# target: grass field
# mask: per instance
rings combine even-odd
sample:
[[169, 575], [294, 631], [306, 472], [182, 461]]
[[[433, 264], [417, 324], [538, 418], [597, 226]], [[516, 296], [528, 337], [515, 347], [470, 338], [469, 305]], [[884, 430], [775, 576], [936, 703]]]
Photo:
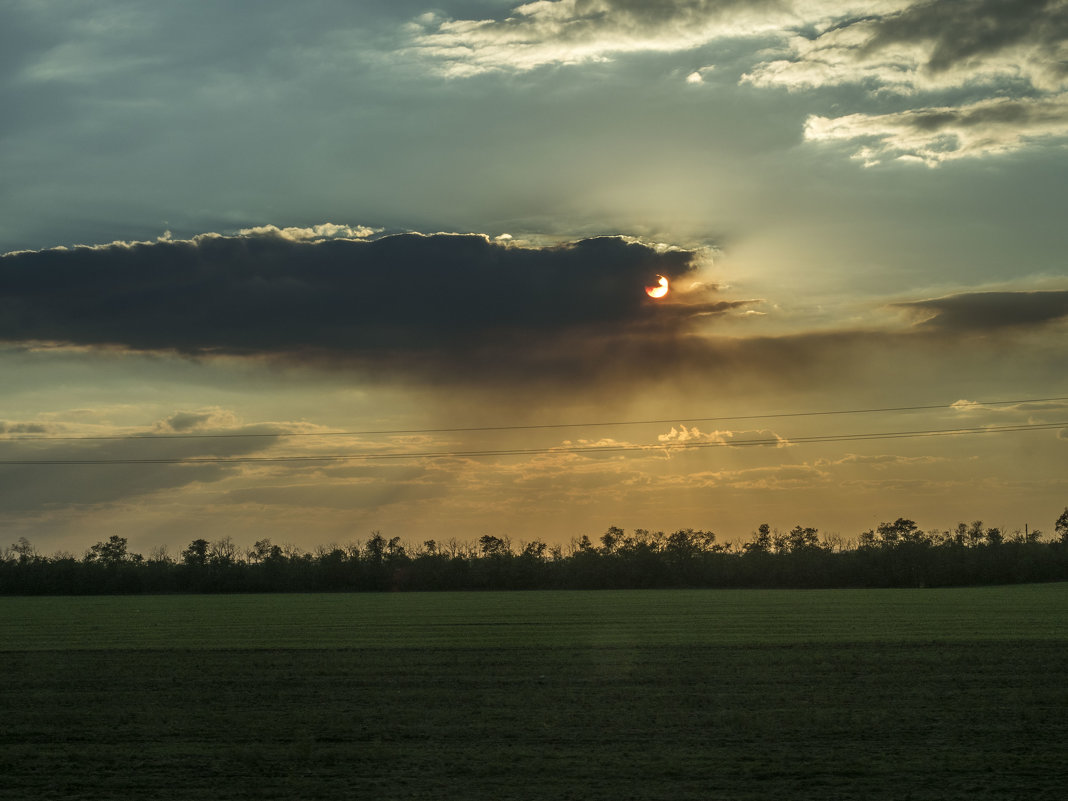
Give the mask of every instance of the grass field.
[[38, 799], [466, 798], [479, 799], [1061, 799], [1068, 775], [1068, 585], [1041, 585], [980, 589], [855, 591], [687, 591], [47, 598], [0, 598], [0, 797]]

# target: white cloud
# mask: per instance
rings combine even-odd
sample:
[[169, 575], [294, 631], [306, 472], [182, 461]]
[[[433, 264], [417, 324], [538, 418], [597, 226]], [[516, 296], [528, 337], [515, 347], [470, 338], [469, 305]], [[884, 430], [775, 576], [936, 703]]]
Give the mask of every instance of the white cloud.
[[761, 87], [782, 87], [793, 91], [848, 84], [870, 84], [879, 91], [905, 95], [953, 88], [1026, 83], [1038, 91], [1055, 92], [1068, 88], [1068, 74], [1061, 65], [1068, 56], [1068, 42], [1047, 41], [1039, 35], [1001, 43], [990, 43], [986, 49], [975, 48], [973, 52], [961, 52], [954, 58], [944, 55], [947, 39], [953, 35], [948, 18], [939, 20], [943, 28], [935, 27], [912, 33], [889, 36], [887, 30], [896, 18], [867, 19], [831, 28], [813, 38], [800, 35], [790, 36], [783, 58], [763, 62], [742, 77], [742, 82]]
[[[425, 13], [408, 24], [416, 51], [439, 62], [441, 71], [453, 77], [463, 77], [500, 69], [523, 71], [550, 64], [569, 65], [605, 61], [616, 55], [633, 52], [665, 52], [689, 50], [724, 38], [780, 35], [784, 39], [803, 29], [825, 30], [845, 19], [867, 19], [907, 10], [913, 0], [660, 0], [653, 2], [638, 0], [538, 0], [515, 7], [505, 19], [449, 19]], [[687, 80], [695, 84], [707, 68], [689, 73]]]
[[[280, 228], [271, 224], [247, 228], [239, 229], [234, 236], [245, 237], [274, 236], [294, 242], [306, 242], [313, 243], [333, 239], [362, 240], [382, 232], [383, 229], [359, 225], [351, 225], [328, 223], [323, 223], [307, 227], [290, 227]], [[213, 232], [198, 234], [188, 239], [175, 239], [171, 231], [167, 230], [154, 240], [116, 240], [103, 244], [77, 245], [72, 248], [58, 246], [46, 250], [60, 252], [75, 250], [83, 250], [105, 251], [116, 248], [132, 249], [136, 247], [164, 243], [181, 243], [196, 244], [200, 242], [221, 239], [227, 235]], [[28, 255], [36, 251], [19, 250], [0, 254], [4, 256]]]
[[673, 426], [667, 434], [660, 434], [657, 438], [659, 442], [666, 446], [722, 445], [738, 444], [743, 445], [767, 445], [774, 444], [778, 448], [790, 446], [789, 440], [768, 429], [735, 432], [715, 430], [710, 432], [703, 432], [698, 428], [681, 425], [677, 428]]
[[700, 431], [696, 426], [688, 428], [683, 424], [677, 429], [673, 426], [667, 434], [658, 435], [658, 441], [669, 444], [692, 443], [714, 443], [727, 444], [734, 436], [733, 432], [718, 430], [706, 433]]
[[[889, 159], [937, 166], [945, 161], [1002, 154], [1020, 150], [1039, 139], [1068, 136], [1068, 0], [1022, 3], [965, 0], [958, 3], [912, 2], [891, 14], [880, 14], [818, 28], [816, 35], [792, 34], [781, 57], [757, 64], [741, 81], [761, 88], [778, 87], [794, 92], [855, 83], [869, 88], [873, 97], [915, 98], [908, 110], [885, 114], [857, 113], [835, 118], [811, 116], [805, 126], [806, 141], [872, 139], [853, 154], [867, 166]], [[932, 107], [919, 98], [924, 93], [962, 91], [980, 99], [961, 104]]]
[[365, 239], [383, 230], [364, 226], [341, 225], [332, 223], [323, 223], [308, 227], [291, 227], [279, 228], [273, 225], [267, 225], [241, 229], [237, 233], [242, 236], [255, 236], [272, 235], [293, 241], [314, 242], [329, 239]]
[[[458, 78], [498, 70], [521, 72], [547, 65], [571, 65], [607, 61], [616, 56], [641, 51], [685, 51], [730, 37], [758, 37], [780, 41], [781, 46], [756, 54], [757, 62], [739, 81], [756, 87], [808, 91], [854, 83], [868, 88], [874, 99], [967, 89], [972, 95], [971, 105], [931, 109], [917, 99], [910, 110], [893, 114], [858, 113], [835, 118], [811, 116], [805, 128], [806, 141], [871, 137], [877, 144], [859, 148], [855, 155], [868, 166], [888, 158], [936, 166], [947, 160], [993, 155], [1022, 149], [1037, 138], [1063, 135], [1068, 123], [1063, 94], [1068, 86], [1068, 0], [1022, 3], [999, 0], [963, 0], [953, 3], [910, 0], [795, 0], [791, 2], [756, 2], [737, 0], [540, 0], [515, 7], [505, 19], [453, 20], [425, 15], [411, 24], [415, 51], [431, 59], [442, 73]], [[686, 72], [685, 82], [699, 85], [715, 64]], [[937, 114], [955, 115], [957, 120], [933, 121]]]
[[[460, 77], [501, 69], [524, 71], [551, 64], [563, 65], [605, 61], [614, 55], [628, 52], [689, 50], [720, 38], [771, 33], [799, 22], [802, 17], [788, 4], [742, 0], [666, 0], [654, 3], [625, 0], [540, 0], [515, 7], [509, 16], [501, 20], [440, 20], [434, 17], [419, 17], [414, 43], [419, 52], [438, 61], [444, 74]], [[825, 2], [796, 3], [809, 11], [834, 4]], [[849, 6], [887, 5], [883, 3], [853, 3]]]
[[1015, 100], [1000, 98], [979, 101], [968, 105], [921, 108], [886, 114], [854, 114], [833, 118], [811, 115], [805, 123], [804, 134], [806, 141], [817, 142], [863, 140], [852, 156], [870, 167], [888, 159], [921, 163], [931, 167], [956, 159], [1002, 154], [1017, 150], [1037, 140], [1050, 140], [1068, 137], [1068, 92], [1047, 98]]
[[969, 424], [1000, 425], [1017, 423], [1030, 425], [1055, 424], [1064, 420], [1068, 409], [1068, 400], [1055, 398], [1010, 403], [986, 403], [964, 399], [959, 400], [951, 405], [952, 410], [965, 416]]
[[904, 44], [890, 52], [867, 57], [863, 55], [864, 46], [872, 37], [873, 21], [864, 21], [845, 27], [832, 29], [814, 39], [797, 35], [789, 37], [785, 58], [762, 62], [750, 72], [742, 76], [741, 81], [760, 87], [784, 87], [790, 90], [802, 90], [854, 82], [875, 78], [883, 85], [907, 92], [914, 88], [923, 48], [915, 44]]

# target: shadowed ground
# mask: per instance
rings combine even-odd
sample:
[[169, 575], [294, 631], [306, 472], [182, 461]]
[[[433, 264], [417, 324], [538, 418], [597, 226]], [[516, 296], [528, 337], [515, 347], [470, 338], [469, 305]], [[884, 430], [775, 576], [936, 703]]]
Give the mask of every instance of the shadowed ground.
[[[635, 615], [629, 644], [621, 622], [600, 642], [579, 642], [574, 628], [562, 630], [557, 642], [485, 644], [491, 619], [461, 613], [472, 596], [421, 596], [458, 615], [453, 644], [420, 645], [416, 635], [427, 623], [400, 614], [363, 647], [204, 648], [186, 640], [151, 649], [18, 650], [7, 637], [0, 666], [0, 774], [9, 797], [69, 799], [136, 798], [498, 798], [607, 799], [1060, 798], [1068, 772], [1063, 756], [1068, 739], [1068, 666], [1064, 639], [1022, 626], [999, 640], [939, 641], [898, 636], [897, 641], [784, 641], [780, 628], [750, 620], [750, 642], [713, 642], [700, 614], [693, 620], [693, 643], [655, 643], [656, 619], [686, 620], [682, 609], [709, 600], [698, 593], [621, 593], [616, 600]], [[561, 599], [552, 594], [525, 594], [526, 622], [536, 628]], [[360, 596], [291, 597], [290, 604], [350, 603], [363, 610]], [[809, 616], [836, 595], [793, 594]], [[876, 621], [906, 613], [883, 597], [869, 608]], [[605, 605], [609, 597], [570, 594], [570, 604]], [[1046, 603], [1065, 589], [1048, 587], [1025, 603]], [[751, 597], [750, 605], [790, 600], [773, 594]], [[913, 594], [900, 599], [918, 615], [917, 599], [940, 597]], [[132, 608], [143, 599], [106, 599]], [[473, 596], [483, 609], [494, 596]], [[725, 602], [742, 603], [742, 596], [725, 593]], [[524, 625], [516, 610], [511, 632]]]

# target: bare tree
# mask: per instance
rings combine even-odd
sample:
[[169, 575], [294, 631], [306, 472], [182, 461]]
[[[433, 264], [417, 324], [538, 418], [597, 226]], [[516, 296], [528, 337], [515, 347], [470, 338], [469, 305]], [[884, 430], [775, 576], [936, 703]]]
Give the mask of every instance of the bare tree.
[[13, 554], [15, 559], [20, 562], [27, 562], [37, 557], [37, 553], [36, 549], [25, 536], [18, 538], [17, 542], [11, 545], [9, 551]]
[[214, 563], [223, 564], [231, 564], [235, 561], [237, 553], [237, 548], [231, 537], [228, 535], [211, 543], [209, 555], [210, 560]]

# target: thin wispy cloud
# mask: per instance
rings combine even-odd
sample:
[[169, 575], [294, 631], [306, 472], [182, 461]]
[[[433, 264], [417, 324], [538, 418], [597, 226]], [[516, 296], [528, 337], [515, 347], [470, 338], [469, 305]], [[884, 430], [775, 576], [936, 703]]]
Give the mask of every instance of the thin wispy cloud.
[[796, 17], [780, 3], [763, 0], [660, 0], [656, 2], [636, 2], [632, 0], [541, 0], [515, 7], [508, 16], [499, 20], [466, 20], [442, 19], [427, 13], [413, 23], [413, 43], [418, 53], [439, 62], [441, 71], [450, 76], [463, 77], [498, 70], [526, 71], [551, 64], [570, 65], [604, 61], [622, 53], [689, 50], [719, 38], [773, 31]]
[[893, 12], [909, 5], [901, 0], [658, 0], [540, 0], [514, 7], [503, 19], [450, 19], [428, 12], [409, 24], [415, 52], [438, 62], [442, 73], [455, 77], [467, 77], [485, 72], [506, 70], [522, 72], [549, 65], [573, 65], [606, 61], [626, 53], [687, 51], [722, 39], [763, 36], [784, 37], [797, 30], [813, 25], [828, 25], [839, 18]]

